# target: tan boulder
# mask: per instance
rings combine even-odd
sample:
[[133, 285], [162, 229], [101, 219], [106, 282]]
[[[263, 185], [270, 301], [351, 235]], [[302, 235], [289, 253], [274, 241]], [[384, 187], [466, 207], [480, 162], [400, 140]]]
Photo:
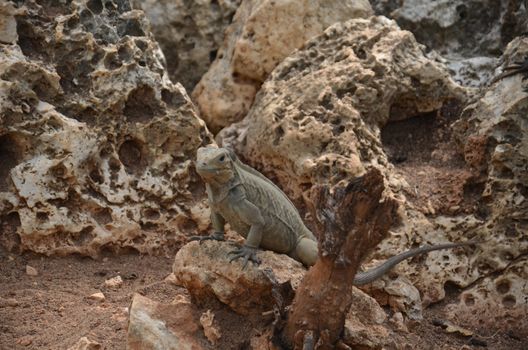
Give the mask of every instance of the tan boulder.
[[260, 87], [274, 68], [295, 50], [301, 47], [308, 40], [320, 34], [330, 25], [353, 18], [366, 17], [373, 13], [368, 0], [327, 1], [287, 0], [276, 1], [266, 0], [244, 0], [240, 5], [231, 24], [226, 31], [226, 37], [223, 44], [218, 51], [217, 57], [194, 90], [192, 95], [197, 104], [201, 115], [213, 132], [217, 132], [222, 128], [242, 119], [249, 110]]
[[[273, 288], [278, 288], [281, 284], [290, 283], [294, 289], [301, 281], [305, 271], [302, 264], [285, 255], [274, 253], [270, 251], [259, 251], [258, 256], [262, 262], [260, 266], [249, 263], [243, 270], [241, 259], [231, 262], [228, 253], [234, 249], [233, 245], [227, 242], [206, 241], [201, 244], [194, 242], [189, 243], [181, 248], [176, 255], [173, 267], [173, 272], [179, 284], [185, 286], [197, 304], [204, 304], [212, 298], [222, 302], [238, 313], [246, 314], [270, 311], [276, 303], [272, 293]], [[269, 276], [276, 280], [276, 284], [272, 282]]]
[[127, 349], [132, 350], [153, 350], [157, 349], [176, 350], [190, 350], [209, 349], [203, 338], [199, 336], [202, 332], [199, 321], [199, 313], [192, 304], [183, 302], [171, 304], [161, 304], [135, 293], [130, 309], [130, 311], [127, 340]]
[[118, 7], [112, 2], [59, 2], [52, 11], [34, 2], [27, 2], [16, 18], [18, 41], [14, 45], [0, 44], [0, 116], [0, 223], [3, 234], [0, 240], [6, 248], [28, 250], [49, 255], [77, 253], [96, 256], [103, 246], [114, 251], [130, 247], [144, 253], [171, 251], [193, 234], [207, 226], [207, 213], [202, 198], [203, 189], [199, 179], [192, 169], [192, 160], [198, 147], [211, 141], [211, 137], [182, 86], [171, 82], [167, 76], [159, 46], [154, 40], [143, 12], [131, 9], [127, 1]]

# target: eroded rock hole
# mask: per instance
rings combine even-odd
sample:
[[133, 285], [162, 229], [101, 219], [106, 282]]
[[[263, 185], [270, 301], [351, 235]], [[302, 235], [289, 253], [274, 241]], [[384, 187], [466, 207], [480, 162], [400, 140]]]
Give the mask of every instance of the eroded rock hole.
[[14, 251], [19, 247], [21, 242], [20, 237], [17, 232], [19, 227], [21, 226], [20, 215], [16, 212], [12, 212], [8, 214], [0, 217], [0, 244], [5, 247], [9, 251]]
[[146, 161], [142, 149], [143, 148], [141, 144], [135, 140], [129, 140], [122, 143], [119, 149], [119, 157], [125, 168], [128, 173], [141, 173], [146, 167]]
[[475, 299], [473, 295], [471, 294], [466, 294], [463, 296], [463, 300], [465, 304], [465, 305], [469, 306], [473, 306], [475, 303]]
[[159, 211], [151, 208], [149, 208], [145, 210], [143, 214], [146, 219], [151, 220], [156, 220], [160, 218], [160, 214]]
[[113, 221], [111, 213], [111, 210], [108, 208], [103, 208], [96, 211], [93, 214], [94, 219], [101, 225], [105, 225]]
[[405, 120], [389, 122], [381, 131], [381, 138], [384, 149], [388, 156], [390, 161], [396, 164], [407, 162], [430, 162], [432, 153], [436, 147], [436, 143], [434, 136], [436, 127], [435, 122], [435, 113], [429, 113], [427, 114], [411, 118]]
[[7, 191], [11, 183], [10, 173], [13, 168], [17, 166], [22, 159], [22, 153], [20, 148], [14, 136], [8, 134], [6, 135], [0, 136], [0, 192], [4, 192]]
[[509, 309], [513, 308], [516, 304], [516, 300], [515, 296], [511, 295], [508, 295], [504, 297], [502, 301], [503, 306]]
[[130, 92], [127, 99], [123, 112], [124, 114], [130, 122], [134, 122], [145, 123], [151, 120], [156, 115], [161, 113], [162, 109], [158, 100], [157, 100], [155, 92], [153, 88], [147, 85], [141, 85]]
[[72, 240], [75, 246], [81, 246], [85, 245], [94, 239], [94, 237], [95, 237], [93, 233], [94, 227], [92, 226], [88, 226], [84, 228], [80, 231], [80, 232], [72, 234]]
[[510, 291], [511, 285], [511, 284], [509, 280], [502, 280], [496, 283], [496, 290], [501, 294], [505, 294]]
[[86, 5], [92, 12], [96, 14], [100, 14], [101, 13], [103, 9], [103, 5], [101, 0], [89, 0]]

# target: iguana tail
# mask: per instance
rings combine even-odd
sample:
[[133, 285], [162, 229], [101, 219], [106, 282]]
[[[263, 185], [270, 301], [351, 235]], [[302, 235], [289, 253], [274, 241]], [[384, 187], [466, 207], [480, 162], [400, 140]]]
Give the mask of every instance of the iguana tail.
[[469, 245], [473, 245], [478, 242], [469, 241], [468, 242], [458, 243], [448, 243], [430, 246], [430, 245], [412, 249], [397, 255], [390, 258], [380, 265], [370, 270], [363, 272], [358, 272], [354, 279], [353, 284], [357, 286], [368, 284], [381, 277], [399, 263], [408, 258], [432, 251], [452, 248]]

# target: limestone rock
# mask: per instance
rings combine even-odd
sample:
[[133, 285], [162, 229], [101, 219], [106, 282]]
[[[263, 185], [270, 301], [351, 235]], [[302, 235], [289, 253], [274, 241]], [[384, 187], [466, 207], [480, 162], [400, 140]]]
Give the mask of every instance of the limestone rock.
[[5, 44], [14, 44], [18, 39], [16, 27], [16, 21], [14, 16], [18, 13], [12, 3], [7, 2], [3, 2], [0, 6], [0, 43]]
[[[342, 181], [349, 181], [364, 173], [366, 167], [373, 166], [381, 170], [386, 179], [388, 189], [401, 203], [402, 223], [380, 247], [375, 257], [381, 261], [409, 249], [412, 244], [417, 245], [466, 240], [459, 232], [469, 232], [479, 225], [478, 220], [470, 217], [452, 223], [450, 218], [445, 219], [451, 227], [447, 231], [435, 221], [429, 219], [406, 196], [415, 191], [401, 174], [396, 172], [393, 162], [398, 161], [398, 155], [389, 153], [382, 141], [382, 129], [393, 123], [399, 123], [408, 119], [418, 120], [431, 111], [434, 116], [463, 103], [469, 93], [451, 79], [445, 66], [424, 56], [423, 46], [418, 44], [411, 33], [399, 29], [395, 22], [381, 16], [368, 19], [357, 19], [333, 25], [279, 65], [263, 85], [250, 112], [244, 120], [224, 129], [218, 137], [223, 145], [231, 146], [247, 162], [275, 181], [301, 209], [311, 200], [308, 196], [310, 187], [322, 183], [336, 184]], [[431, 253], [419, 258], [423, 263], [404, 262], [395, 271], [413, 276], [412, 281], [423, 295], [421, 299], [415, 289], [408, 288], [414, 293], [397, 302], [407, 308], [418, 305], [422, 299], [428, 303], [440, 300], [445, 296], [443, 286], [448, 281], [468, 285], [478, 277], [479, 273], [469, 267], [469, 257], [464, 249], [455, 249]], [[465, 178], [472, 176], [465, 168], [455, 175]], [[413, 145], [408, 136], [411, 129], [401, 129], [408, 144]], [[463, 197], [462, 180], [457, 191], [458, 201]], [[400, 310], [421, 316], [419, 310]]]
[[459, 301], [447, 306], [448, 317], [455, 322], [464, 325], [492, 330], [502, 330], [519, 339], [526, 339], [528, 335], [528, 321], [526, 317], [528, 313], [528, 287], [526, 282], [528, 278], [528, 258], [523, 258], [511, 265], [497, 277], [486, 277], [461, 294]]
[[191, 303], [182, 303], [163, 305], [135, 293], [130, 309], [127, 342], [127, 349], [132, 350], [153, 350], [157, 349], [176, 350], [191, 350], [208, 349], [207, 344], [199, 335], [201, 331], [200, 328], [198, 312]]
[[102, 302], [106, 300], [106, 299], [105, 295], [101, 292], [97, 292], [93, 294], [91, 294], [88, 298], [90, 299], [98, 302]]
[[279, 285], [290, 282], [295, 288], [304, 275], [305, 271], [301, 264], [285, 255], [276, 254], [270, 251], [259, 251], [258, 256], [262, 262], [258, 267], [250, 263], [242, 271], [242, 261], [239, 259], [230, 263], [228, 253], [233, 250], [234, 246], [227, 242], [204, 241], [201, 245], [197, 242], [191, 242], [181, 248], [176, 255], [173, 267], [173, 271], [178, 281], [189, 291], [194, 301], [200, 304], [204, 304], [212, 298], [217, 299], [238, 313], [246, 314], [271, 310], [276, 303], [271, 293], [274, 285], [268, 276], [271, 272]]
[[383, 325], [387, 318], [387, 315], [374, 299], [357, 288], [353, 288], [353, 301], [349, 312], [346, 317], [343, 340], [345, 343], [353, 348], [358, 348], [377, 349], [382, 348], [389, 344], [391, 339], [391, 332]]
[[275, 67], [295, 50], [299, 48], [308, 40], [321, 33], [329, 26], [337, 22], [359, 17], [366, 17], [372, 14], [372, 10], [367, 0], [327, 1], [299, 1], [245, 0], [240, 5], [231, 24], [226, 31], [226, 37], [223, 44], [218, 51], [217, 57], [194, 90], [192, 95], [210, 129], [215, 132], [232, 123], [240, 120], [246, 115], [260, 86]]
[[[472, 260], [472, 265], [476, 266], [481, 276], [486, 277], [464, 292], [460, 302], [454, 306], [451, 315], [462, 323], [481, 327], [485, 324], [504, 329], [513, 329], [521, 337], [528, 336], [528, 324], [525, 316], [528, 312], [527, 287], [525, 283], [528, 271], [528, 260], [524, 258], [528, 252], [528, 168], [528, 126], [526, 122], [526, 112], [528, 108], [528, 93], [522, 73], [499, 80], [489, 87], [475, 103], [471, 104], [463, 111], [461, 119], [453, 125], [467, 163], [472, 167], [474, 174], [473, 187], [477, 189], [480, 198], [478, 212], [479, 224], [476, 228], [480, 236], [486, 243], [482, 245], [480, 253]], [[517, 38], [510, 43], [502, 58], [505, 67], [524, 59], [528, 54], [528, 38]]]
[[250, 112], [243, 121], [223, 130], [219, 136], [223, 144], [231, 145], [242, 157], [279, 183], [286, 192], [295, 200], [301, 199], [310, 186], [323, 180], [334, 184], [341, 180], [361, 175], [367, 166], [390, 167], [388, 158], [382, 148], [379, 129], [389, 121], [400, 120], [439, 109], [450, 99], [464, 99], [465, 91], [451, 80], [445, 67], [423, 56], [423, 47], [418, 44], [411, 33], [399, 29], [395, 22], [383, 17], [372, 17], [368, 20], [358, 19], [333, 25], [320, 36], [312, 40], [277, 67], [262, 88]]
[[214, 324], [214, 313], [210, 310], [208, 310], [200, 316], [200, 323], [203, 327], [205, 336], [209, 341], [214, 346], [220, 338], [221, 334], [218, 328]]
[[102, 349], [102, 347], [100, 343], [90, 340], [86, 337], [83, 337], [79, 339], [79, 340], [75, 345], [67, 349], [70, 350], [97, 350]]
[[39, 275], [37, 274], [39, 274], [37, 269], [29, 265], [26, 265], [26, 273], [28, 276], [32, 276], [34, 277]]
[[0, 44], [0, 220], [4, 234], [1, 239], [6, 247], [18, 247], [49, 255], [76, 253], [95, 256], [103, 246], [112, 250], [131, 247], [141, 252], [170, 251], [178, 247], [188, 234], [194, 234], [208, 225], [206, 209], [202, 200], [203, 186], [191, 166], [197, 147], [212, 141], [203, 121], [197, 117], [192, 103], [181, 85], [170, 83], [163, 65], [163, 55], [148, 29], [148, 23], [142, 12], [131, 8], [127, 0], [101, 1], [79, 1], [53, 2], [17, 2], [15, 15], [18, 37], [15, 45]]
[[499, 52], [516, 36], [527, 30], [525, 26], [528, 22], [526, 8], [522, 5], [522, 1], [511, 1], [499, 2], [491, 0], [444, 0], [434, 1], [406, 0], [399, 3], [402, 5], [389, 13], [398, 23], [401, 27], [414, 33], [418, 41], [444, 54], [455, 54], [463, 56], [494, 55]]
[[511, 40], [528, 29], [528, 14], [526, 6], [522, 1], [467, 0], [448, 0], [432, 1], [410, 0], [399, 1], [391, 0], [372, 0], [372, 5], [377, 13], [395, 19], [402, 28], [413, 32], [419, 42], [434, 50], [429, 54], [436, 57], [438, 52], [443, 56], [442, 60], [448, 67], [457, 81], [467, 86], [479, 87], [485, 85], [489, 80], [498, 63], [497, 57]]
[[241, 0], [224, 0], [220, 1], [212, 0], [191, 1], [175, 0], [132, 0], [133, 7], [144, 10], [149, 19], [154, 36], [159, 43], [166, 59], [168, 74], [173, 82], [180, 82], [188, 91], [192, 90], [205, 73], [216, 56], [217, 51], [224, 38], [224, 32], [231, 20]]
[[109, 279], [104, 281], [105, 286], [109, 288], [118, 288], [122, 286], [123, 284], [123, 280], [121, 276], [119, 275], [115, 277]]

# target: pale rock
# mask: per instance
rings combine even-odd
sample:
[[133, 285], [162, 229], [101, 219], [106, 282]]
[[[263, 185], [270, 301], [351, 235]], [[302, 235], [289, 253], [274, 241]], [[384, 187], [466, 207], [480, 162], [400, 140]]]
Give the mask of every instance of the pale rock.
[[418, 44], [412, 34], [399, 28], [395, 22], [383, 17], [372, 17], [368, 19], [357, 19], [333, 25], [322, 34], [310, 41], [280, 64], [263, 85], [253, 106], [244, 120], [223, 130], [218, 136], [222, 144], [234, 147], [241, 156], [268, 176], [276, 180], [292, 199], [300, 200], [307, 195], [307, 189], [312, 185], [326, 181], [334, 184], [343, 179], [356, 177], [362, 174], [369, 165], [379, 167], [389, 178], [390, 164], [381, 144], [380, 128], [389, 122], [408, 118], [439, 109], [449, 100], [465, 100], [467, 91], [453, 82], [444, 66], [425, 57], [422, 46]]
[[385, 312], [374, 299], [357, 288], [353, 288], [353, 295], [351, 307], [346, 317], [344, 331], [343, 342], [353, 348], [382, 348], [390, 342], [391, 332], [383, 325], [387, 317]]
[[159, 349], [168, 350], [193, 350], [208, 349], [205, 339], [203, 340], [198, 336], [201, 331], [199, 320], [198, 312], [192, 304], [186, 304], [182, 303], [165, 305], [156, 302], [138, 294], [135, 294], [131, 303], [128, 328], [127, 343], [127, 349], [132, 350], [155, 350]]
[[149, 19], [152, 31], [164, 54], [167, 64], [168, 73], [172, 81], [181, 83], [190, 92], [205, 73], [216, 56], [217, 51], [224, 39], [224, 33], [232, 18], [241, 0], [206, 0], [194, 1], [172, 0], [131, 0], [133, 7], [144, 10]]
[[[489, 329], [490, 333], [494, 330], [507, 330], [520, 339], [528, 337], [528, 321], [526, 317], [528, 313], [528, 287], [526, 283], [528, 276], [528, 202], [515, 200], [520, 196], [527, 196], [526, 187], [528, 176], [526, 169], [528, 162], [528, 126], [526, 122], [526, 111], [528, 107], [528, 94], [522, 73], [499, 80], [484, 90], [480, 96], [462, 112], [462, 116], [453, 126], [458, 141], [462, 146], [466, 161], [474, 170], [474, 174], [479, 190], [479, 210], [486, 214], [473, 229], [479, 233], [478, 239], [485, 242], [479, 246], [478, 253], [471, 261], [471, 270], [475, 273], [475, 278], [464, 283], [464, 286], [477, 281], [462, 293], [460, 300], [449, 306], [449, 314], [454, 323], [466, 326]], [[502, 58], [502, 69], [516, 62], [524, 60], [528, 55], [528, 37], [517, 37], [507, 47]]]
[[96, 292], [98, 293], [91, 294], [88, 298], [95, 301], [100, 302], [104, 302], [106, 298], [104, 294], [101, 292]]
[[76, 344], [68, 348], [68, 350], [97, 350], [102, 349], [102, 347], [100, 343], [91, 340], [86, 337], [83, 337], [79, 339], [79, 340]]
[[123, 284], [123, 280], [121, 276], [119, 275], [115, 277], [109, 279], [104, 281], [105, 286], [109, 288], [118, 288], [122, 286]]
[[247, 113], [260, 86], [266, 79], [274, 68], [295, 50], [301, 47], [308, 40], [320, 34], [332, 24], [353, 18], [367, 17], [373, 13], [367, 0], [346, 1], [338, 0], [325, 1], [291, 0], [276, 1], [270, 0], [244, 0], [239, 7], [231, 24], [226, 31], [225, 39], [216, 56], [217, 57], [194, 90], [192, 95], [198, 106], [201, 115], [214, 133], [224, 127], [242, 119]]
[[[173, 267], [173, 272], [180, 283], [188, 290], [194, 301], [200, 304], [204, 304], [212, 299], [217, 299], [238, 313], [243, 314], [257, 313], [271, 310], [276, 302], [272, 295], [272, 288], [287, 282], [296, 287], [304, 275], [305, 271], [302, 264], [285, 255], [259, 250], [258, 255], [262, 262], [258, 267], [250, 262], [242, 271], [242, 258], [230, 263], [228, 253], [233, 250], [234, 246], [227, 242], [206, 241], [201, 244], [197, 242], [191, 242], [181, 248], [176, 255]], [[276, 285], [269, 279], [270, 274], [276, 281]]]
[[402, 313], [401, 312], [397, 312], [393, 314], [394, 315], [390, 318], [389, 322], [393, 327], [399, 331], [403, 332], [408, 333], [409, 331], [404, 321], [404, 318]]
[[200, 323], [203, 328], [205, 336], [209, 341], [213, 345], [215, 345], [219, 339], [220, 339], [221, 335], [220, 331], [217, 326], [214, 325], [214, 313], [210, 310], [208, 310], [202, 314], [200, 318]]
[[20, 303], [14, 298], [6, 298], [0, 297], [0, 308], [11, 307], [15, 307], [19, 306]]
[[4, 2], [0, 4], [0, 43], [5, 44], [13, 44], [17, 42], [18, 38], [16, 26], [16, 21], [14, 16], [20, 12], [16, 11], [12, 3], [8, 2]]
[[38, 276], [38, 274], [39, 274], [37, 269], [27, 264], [25, 270], [27, 275], [32, 276]]
[[[18, 42], [0, 45], [0, 161], [0, 221], [4, 234], [0, 240], [3, 245], [11, 249], [28, 250], [48, 255], [63, 255], [75, 253], [97, 257], [103, 246], [115, 252], [127, 247], [143, 253], [172, 252], [204, 226], [203, 216], [191, 216], [195, 206], [203, 208], [203, 185], [191, 165], [197, 148], [213, 141], [182, 85], [171, 83], [166, 73], [163, 56], [149, 29], [148, 22], [142, 11], [132, 10], [128, 1], [119, 1], [119, 7], [111, 1], [62, 1], [51, 3], [26, 2], [2, 2], [0, 36], [12, 41], [16, 39], [10, 28], [17, 27]], [[17, 16], [6, 15], [6, 7], [8, 13], [17, 12]]]

